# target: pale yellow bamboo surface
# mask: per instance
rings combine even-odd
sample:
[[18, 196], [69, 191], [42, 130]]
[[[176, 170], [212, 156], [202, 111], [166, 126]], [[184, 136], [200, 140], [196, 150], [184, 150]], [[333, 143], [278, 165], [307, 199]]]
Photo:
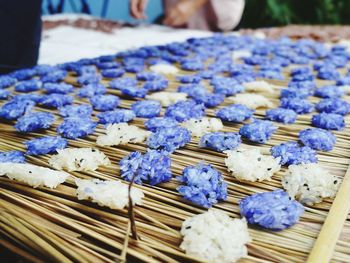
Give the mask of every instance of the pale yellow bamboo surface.
[[[213, 207], [224, 211], [233, 217], [240, 217], [237, 202], [250, 194], [282, 188], [280, 181], [281, 175], [285, 172], [285, 168], [274, 176], [271, 181], [255, 182], [239, 182], [228, 173], [224, 164], [224, 154], [196, 147], [199, 139], [193, 139], [190, 143], [172, 154], [172, 170], [174, 178], [170, 182], [155, 186], [136, 186], [143, 190], [146, 196], [143, 205], [135, 207], [136, 224], [140, 240], [136, 241], [131, 238], [130, 228], [127, 210], [113, 210], [99, 206], [88, 201], [79, 201], [75, 196], [75, 188], [73, 177], [55, 189], [49, 189], [41, 187], [35, 189], [0, 176], [0, 245], [4, 246], [30, 261], [37, 262], [55, 261], [60, 262], [122, 262], [126, 261], [163, 262], [194, 262], [202, 260], [186, 255], [179, 247], [181, 242], [180, 227], [184, 219], [207, 210], [186, 201], [177, 193], [176, 188], [179, 184], [176, 180], [186, 166], [195, 164], [203, 160], [211, 164], [221, 172], [228, 185], [228, 200], [217, 204]], [[292, 227], [280, 232], [268, 231], [252, 226], [248, 229], [253, 240], [248, 246], [249, 255], [239, 262], [302, 262], [306, 261], [327, 215], [333, 200], [327, 199], [315, 206], [308, 206], [299, 223]], [[96, 137], [105, 130], [99, 125], [95, 133], [83, 139], [69, 140], [69, 147], [97, 147], [111, 159], [112, 165], [100, 169], [95, 172], [72, 172], [72, 176], [83, 178], [120, 179], [119, 160], [134, 150], [145, 152], [146, 144], [131, 144], [114, 147], [100, 147], [95, 144]], [[332, 152], [318, 152], [319, 163], [336, 175], [344, 177], [350, 163], [350, 116], [346, 116], [347, 127], [344, 131], [334, 132], [338, 140]], [[53, 127], [44, 132], [21, 135], [15, 132], [12, 123], [0, 123], [0, 151], [13, 150], [26, 150], [21, 142], [44, 135], [54, 135], [56, 127], [63, 121], [55, 111], [35, 107], [38, 109], [52, 112], [58, 117]], [[297, 140], [299, 131], [309, 127], [312, 114], [298, 116], [297, 122], [292, 125], [274, 124], [280, 128], [265, 145], [243, 142], [246, 147], [258, 147], [268, 154], [270, 147], [286, 141]], [[334, 223], [342, 221], [335, 214], [331, 216], [326, 236], [332, 228], [342, 230], [332, 253], [332, 262], [350, 262], [350, 217], [343, 211], [346, 220], [343, 227]], [[26, 156], [29, 162], [48, 167], [47, 161], [50, 155], [44, 156]], [[108, 93], [118, 95], [123, 99], [120, 107], [129, 108], [134, 101], [121, 95], [119, 91], [108, 89]], [[349, 203], [350, 190], [346, 182], [346, 191], [340, 193], [339, 199], [344, 200], [344, 206]], [[274, 94], [265, 94], [277, 106], [280, 87], [276, 86]], [[242, 124], [225, 123], [224, 130], [237, 132]], [[173, 77], [169, 77], [170, 83], [168, 90], [175, 90], [180, 85]], [[143, 128], [143, 119], [137, 118], [129, 123]], [[255, 116], [261, 119], [264, 115], [265, 110], [257, 110]], [[286, 81], [269, 81], [282, 86], [286, 85]], [[207, 109], [207, 115], [214, 116], [215, 109]], [[75, 83], [75, 76], [70, 76], [65, 81]], [[86, 103], [89, 101], [75, 99], [76, 104]], [[221, 107], [232, 103], [227, 98]], [[320, 99], [312, 97], [311, 101], [316, 102]], [[345, 95], [344, 100], [350, 101], [350, 97]], [[321, 85], [326, 82], [317, 82]]]

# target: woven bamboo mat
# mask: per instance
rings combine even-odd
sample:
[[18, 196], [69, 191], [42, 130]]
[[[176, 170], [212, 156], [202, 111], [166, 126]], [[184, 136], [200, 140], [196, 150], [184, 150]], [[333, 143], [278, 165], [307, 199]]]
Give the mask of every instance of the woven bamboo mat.
[[[172, 172], [174, 177], [170, 182], [155, 186], [136, 186], [144, 191], [145, 197], [143, 205], [134, 207], [136, 225], [139, 237], [137, 241], [131, 238], [130, 224], [127, 210], [114, 210], [102, 207], [87, 201], [79, 201], [75, 196], [75, 185], [72, 177], [54, 190], [41, 187], [35, 189], [0, 176], [0, 244], [30, 261], [37, 262], [46, 262], [50, 261], [65, 262], [77, 261], [82, 262], [139, 262], [184, 262], [201, 260], [186, 255], [179, 247], [181, 240], [180, 230], [183, 219], [207, 211], [186, 201], [177, 193], [176, 188], [179, 184], [176, 180], [186, 166], [195, 164], [203, 160], [211, 164], [221, 172], [228, 185], [228, 201], [218, 203], [213, 207], [224, 211], [232, 217], [240, 217], [238, 205], [239, 200], [254, 193], [274, 190], [281, 187], [280, 180], [285, 168], [273, 176], [271, 181], [255, 182], [243, 182], [237, 180], [227, 172], [224, 162], [225, 154], [197, 147], [198, 139], [192, 139], [190, 143], [172, 154]], [[279, 232], [267, 231], [249, 225], [249, 231], [253, 240], [248, 246], [249, 256], [239, 262], [305, 262], [327, 216], [333, 200], [325, 199], [322, 203], [306, 207], [299, 223], [288, 229]], [[145, 144], [131, 144], [114, 147], [98, 147], [95, 142], [97, 137], [105, 131], [100, 124], [94, 134], [83, 139], [69, 140], [69, 147], [97, 147], [110, 158], [112, 165], [100, 169], [95, 172], [71, 172], [73, 176], [80, 178], [120, 179], [118, 161], [131, 152], [137, 150], [143, 152], [147, 149]], [[347, 127], [342, 131], [334, 132], [338, 140], [332, 152], [318, 152], [319, 163], [334, 174], [342, 177], [346, 174], [350, 161], [350, 116], [346, 116]], [[61, 123], [62, 119], [55, 110], [49, 110], [36, 106], [36, 110], [53, 112], [56, 116], [56, 122], [52, 127], [44, 132], [21, 135], [15, 132], [12, 123], [0, 122], [0, 151], [15, 150], [25, 151], [23, 141], [45, 135], [55, 135], [57, 126]], [[280, 128], [265, 145], [253, 144], [243, 140], [245, 147], [259, 147], [267, 155], [271, 146], [292, 140], [298, 140], [298, 132], [311, 126], [311, 114], [298, 115], [296, 123], [292, 125], [274, 124]], [[335, 247], [331, 262], [350, 262], [350, 221], [348, 216]], [[268, 81], [276, 85], [274, 94], [265, 94], [277, 108], [280, 87], [287, 85], [288, 78], [284, 81]], [[49, 156], [27, 156], [28, 162], [47, 167]], [[122, 100], [120, 107], [127, 108], [135, 101], [124, 96], [117, 90], [108, 89], [108, 93], [120, 96]], [[237, 132], [242, 124], [224, 123], [224, 131]], [[167, 91], [175, 91], [180, 84], [174, 77], [168, 77], [170, 84]], [[144, 119], [136, 118], [131, 124], [144, 128]], [[266, 110], [257, 110], [254, 116], [262, 119]], [[65, 81], [77, 85], [75, 76], [71, 75]], [[75, 98], [74, 104], [88, 103], [88, 100]], [[216, 109], [207, 109], [207, 116], [213, 116]], [[226, 99], [220, 108], [233, 103]], [[341, 229], [341, 222], [332, 226]], [[312, 97], [311, 102], [317, 102], [319, 98]], [[318, 80], [318, 86], [327, 83]], [[108, 84], [109, 80], [103, 79], [102, 83]], [[350, 96], [344, 96], [345, 100], [350, 101]], [[204, 82], [210, 90], [208, 81]]]

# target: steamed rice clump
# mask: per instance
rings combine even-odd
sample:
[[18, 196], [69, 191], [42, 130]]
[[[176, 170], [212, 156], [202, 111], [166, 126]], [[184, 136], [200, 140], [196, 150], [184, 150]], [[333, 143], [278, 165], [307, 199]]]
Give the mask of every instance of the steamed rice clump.
[[238, 94], [233, 97], [231, 97], [227, 98], [237, 104], [241, 104], [246, 106], [251, 109], [264, 108], [272, 108], [273, 106], [272, 102], [268, 99], [261, 95], [257, 94]]
[[290, 196], [297, 199], [302, 203], [310, 205], [321, 202], [323, 198], [331, 198], [335, 196], [340, 185], [341, 180], [337, 177], [331, 174], [326, 170], [318, 164], [310, 163], [311, 164], [290, 165], [287, 172], [282, 179], [282, 184]]
[[280, 158], [275, 158], [272, 156], [268, 156], [262, 155], [259, 149], [242, 149], [226, 151], [227, 157], [225, 160], [225, 163], [228, 169], [228, 170], [232, 172], [233, 176], [240, 180], [245, 180], [254, 182], [257, 181], [270, 180], [273, 175], [280, 170]]
[[[79, 200], [90, 200], [94, 203], [96, 203], [101, 206], [105, 206], [114, 209], [122, 209], [127, 206], [129, 201], [128, 190], [128, 185], [124, 184], [119, 181], [105, 181], [97, 179], [87, 180], [77, 179], [74, 180], [77, 186], [77, 196]], [[138, 205], [142, 204], [142, 199], [144, 196], [143, 191], [137, 188], [132, 187], [130, 192], [131, 198], [133, 205], [138, 204]]]
[[145, 141], [151, 134], [151, 132], [143, 130], [143, 129], [136, 127], [138, 126], [129, 125], [126, 123], [117, 123], [119, 124], [108, 125], [106, 129], [106, 133], [107, 134], [98, 136], [97, 141], [96, 141], [98, 145], [103, 146], [109, 146], [122, 144], [133, 143], [141, 143]]
[[65, 148], [67, 149], [57, 150], [58, 154], [53, 156], [49, 160], [49, 164], [57, 170], [61, 170], [65, 169], [68, 171], [95, 171], [100, 166], [106, 166], [110, 164], [109, 158], [103, 153], [96, 149], [88, 148]]
[[183, 241], [180, 246], [181, 249], [185, 250], [188, 255], [197, 257], [209, 262], [220, 262], [225, 263], [234, 262], [243, 257], [247, 256], [247, 251], [246, 244], [251, 241], [248, 231], [247, 224], [245, 219], [232, 219], [225, 213], [218, 210], [210, 209], [206, 212], [192, 217], [185, 220], [182, 225], [181, 232], [183, 236]]
[[9, 163], [0, 163], [0, 176], [5, 175], [12, 180], [14, 180], [25, 183], [35, 188], [39, 186], [43, 186], [51, 188], [55, 188], [66, 180], [69, 175], [68, 173], [60, 171], [56, 171], [51, 169], [30, 164], [7, 162]]
[[191, 131], [192, 136], [196, 137], [200, 137], [209, 132], [215, 132], [220, 130], [224, 127], [223, 126], [221, 119], [204, 117], [200, 119], [191, 119], [183, 123], [182, 122], [182, 126]]
[[265, 81], [250, 81], [252, 82], [247, 82], [242, 84], [244, 87], [246, 91], [259, 92], [263, 92], [272, 93], [274, 92], [273, 85], [272, 85]]
[[172, 92], [162, 91], [160, 92], [156, 92], [146, 96], [146, 99], [151, 100], [155, 100], [160, 102], [162, 106], [168, 107], [168, 106], [179, 101], [184, 101], [187, 99], [187, 95], [186, 93], [176, 92]]
[[153, 65], [149, 68], [151, 71], [156, 73], [174, 75], [178, 73], [179, 71], [180, 70], [176, 67], [172, 65], [168, 64], [157, 64]]

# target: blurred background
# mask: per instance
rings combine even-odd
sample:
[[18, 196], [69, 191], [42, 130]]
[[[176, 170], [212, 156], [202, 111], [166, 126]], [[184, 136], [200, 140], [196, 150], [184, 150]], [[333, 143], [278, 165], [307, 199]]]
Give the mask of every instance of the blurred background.
[[[250, 28], [280, 26], [290, 24], [350, 24], [350, 0], [253, 0], [246, 0], [246, 5], [243, 17], [239, 27], [242, 28]], [[66, 13], [84, 13], [102, 17], [109, 19], [130, 22], [136, 22], [129, 14], [128, 7], [128, 0], [43, 0], [43, 14]], [[162, 13], [162, 0], [149, 0], [149, 4], [147, 8], [148, 17], [146, 22], [151, 23], [155, 21]]]

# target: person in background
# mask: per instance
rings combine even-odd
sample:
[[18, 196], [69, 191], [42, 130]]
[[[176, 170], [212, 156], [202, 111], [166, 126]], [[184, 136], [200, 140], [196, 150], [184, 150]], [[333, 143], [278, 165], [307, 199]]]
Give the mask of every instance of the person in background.
[[4, 74], [19, 69], [35, 66], [38, 58], [41, 34], [41, 8], [42, 0], [0, 0], [0, 35], [1, 33], [0, 42], [0, 74]]
[[[244, 0], [163, 0], [165, 13], [165, 17], [162, 24], [173, 27], [185, 27], [195, 29], [217, 31], [231, 31], [237, 26], [241, 19], [245, 3]], [[148, 0], [130, 0], [130, 11], [132, 16], [137, 19], [146, 19], [145, 10], [147, 6]]]

